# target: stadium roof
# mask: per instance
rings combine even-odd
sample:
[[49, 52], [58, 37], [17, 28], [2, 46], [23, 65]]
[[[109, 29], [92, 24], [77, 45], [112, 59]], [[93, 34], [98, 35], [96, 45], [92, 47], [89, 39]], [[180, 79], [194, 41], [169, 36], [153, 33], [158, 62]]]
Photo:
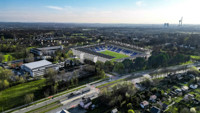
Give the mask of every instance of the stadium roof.
[[61, 46], [53, 46], [49, 47], [37, 48], [36, 49], [41, 51], [44, 50], [54, 50], [61, 49]]
[[92, 51], [87, 48], [76, 48], [76, 50], [77, 50], [87, 53], [91, 54], [102, 57], [109, 59], [112, 59], [116, 57], [114, 57], [100, 53]]
[[40, 60], [42, 61], [38, 61], [24, 64], [22, 64], [30, 69], [38, 68], [44, 66], [52, 64], [52, 63], [46, 60]]

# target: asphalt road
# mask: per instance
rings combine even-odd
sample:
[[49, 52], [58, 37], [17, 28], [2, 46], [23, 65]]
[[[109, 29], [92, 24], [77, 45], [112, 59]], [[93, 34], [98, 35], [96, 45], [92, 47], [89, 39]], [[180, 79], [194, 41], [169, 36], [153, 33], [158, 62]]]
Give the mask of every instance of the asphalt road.
[[[63, 106], [60, 107], [46, 113], [59, 113], [59, 111], [61, 111], [63, 109], [68, 109], [66, 110], [73, 108], [77, 107], [77, 106], [80, 102], [82, 99], [82, 97], [87, 97], [85, 98], [90, 97], [92, 99], [96, 98], [97, 97], [98, 97], [99, 90], [91, 86], [89, 86], [91, 90], [88, 92], [81, 95], [79, 95], [73, 98], [67, 99], [67, 98], [63, 101], [61, 103]], [[80, 113], [80, 111], [84, 113], [85, 111], [84, 109], [80, 109], [76, 108], [79, 110]], [[76, 112], [75, 110], [74, 108], [74, 112]]]

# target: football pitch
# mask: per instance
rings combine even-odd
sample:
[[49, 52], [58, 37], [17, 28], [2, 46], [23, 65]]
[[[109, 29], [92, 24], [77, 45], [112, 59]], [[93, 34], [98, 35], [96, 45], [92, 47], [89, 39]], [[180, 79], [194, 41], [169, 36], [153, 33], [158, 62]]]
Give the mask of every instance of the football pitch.
[[100, 53], [114, 57], [116, 57], [112, 59], [114, 60], [128, 57], [130, 56], [119, 53], [107, 50], [103, 51], [100, 52]]

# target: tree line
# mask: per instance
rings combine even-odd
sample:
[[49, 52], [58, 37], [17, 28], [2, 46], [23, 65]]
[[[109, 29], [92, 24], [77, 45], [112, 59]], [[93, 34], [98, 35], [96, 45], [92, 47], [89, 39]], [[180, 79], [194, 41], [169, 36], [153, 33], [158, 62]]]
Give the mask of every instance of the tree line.
[[138, 57], [135, 59], [134, 60], [126, 59], [121, 62], [106, 61], [105, 63], [98, 61], [97, 61], [95, 65], [96, 65], [96, 69], [98, 74], [101, 75], [102, 71], [109, 72], [115, 72], [121, 74], [128, 73], [132, 72], [137, 71], [148, 69], [153, 69], [157, 68], [164, 67], [181, 64], [182, 63], [186, 62], [190, 60], [190, 57], [186, 55], [180, 54], [176, 54], [175, 56], [171, 56], [167, 53], [162, 53], [163, 52], [159, 53], [154, 53], [147, 59], [146, 59], [142, 57]]

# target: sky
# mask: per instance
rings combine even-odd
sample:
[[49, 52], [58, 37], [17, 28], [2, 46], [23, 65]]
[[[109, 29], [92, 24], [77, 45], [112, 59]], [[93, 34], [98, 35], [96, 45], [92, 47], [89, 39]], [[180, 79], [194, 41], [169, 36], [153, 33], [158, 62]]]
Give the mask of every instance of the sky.
[[200, 24], [200, 16], [199, 12], [200, 10], [199, 3], [200, 5], [200, 0], [0, 0], [0, 22], [50, 22], [73, 23], [116, 23], [139, 24], [164, 24], [162, 23], [178, 24], [178, 22], [183, 16], [183, 24]]

